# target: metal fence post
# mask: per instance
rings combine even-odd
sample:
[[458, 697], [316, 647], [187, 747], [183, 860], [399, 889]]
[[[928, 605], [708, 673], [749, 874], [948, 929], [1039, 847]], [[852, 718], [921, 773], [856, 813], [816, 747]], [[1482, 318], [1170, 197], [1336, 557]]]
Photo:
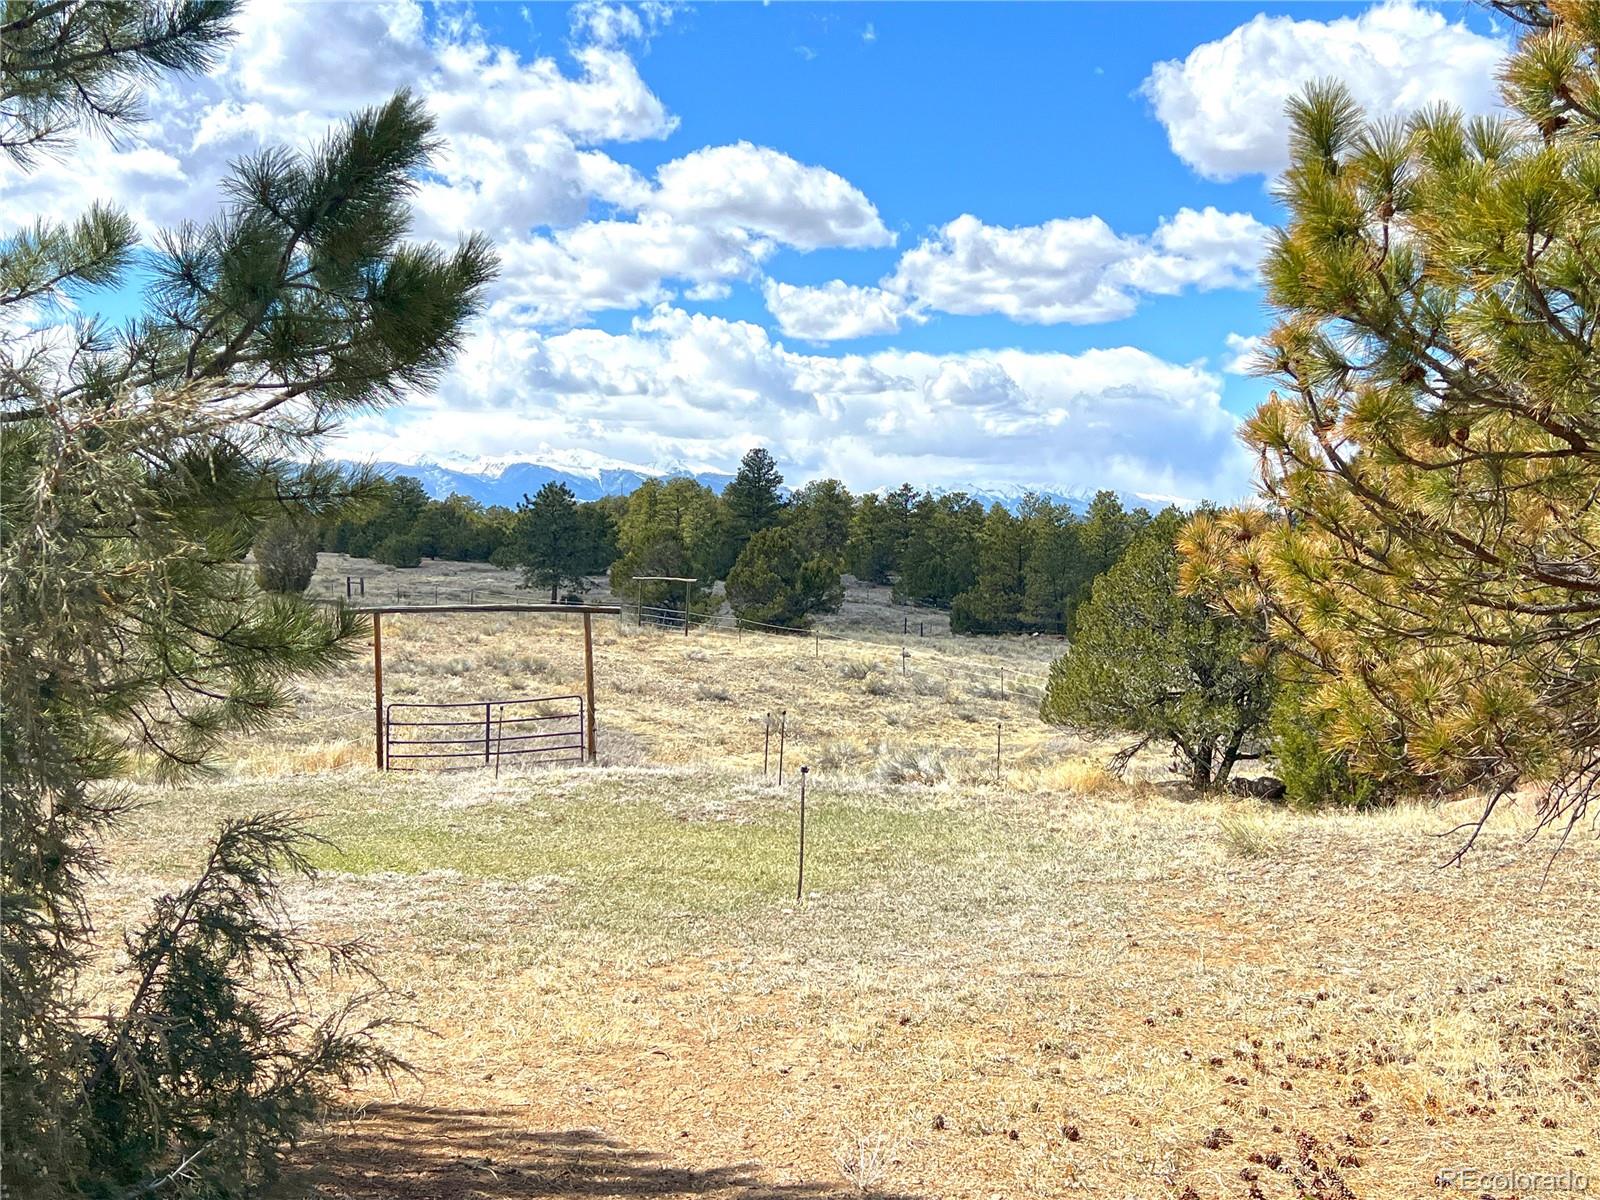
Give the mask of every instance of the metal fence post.
[[501, 754], [503, 746], [503, 720], [504, 706], [502, 705], [497, 715], [494, 762], [495, 780], [499, 778], [501, 762]]
[[385, 718], [382, 671], [383, 663], [382, 634], [382, 613], [373, 613], [373, 671], [375, 734], [375, 766], [381, 770], [387, 768], [387, 722]]
[[786, 736], [786, 710], [781, 710], [780, 715], [777, 782], [781, 786], [783, 782], [784, 768], [784, 755]]
[[490, 761], [491, 731], [491, 714], [492, 702], [486, 702], [484, 706], [484, 764], [488, 765]]
[[803, 897], [805, 853], [806, 793], [807, 778], [809, 766], [801, 766], [799, 837], [799, 850], [796, 899], [799, 903]]

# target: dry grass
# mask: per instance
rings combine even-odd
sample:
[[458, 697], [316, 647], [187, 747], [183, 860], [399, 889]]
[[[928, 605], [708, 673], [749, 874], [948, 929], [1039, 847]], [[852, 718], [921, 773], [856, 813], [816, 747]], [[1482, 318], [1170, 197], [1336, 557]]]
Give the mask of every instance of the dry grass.
[[[992, 775], [994, 721], [1008, 723], [1007, 755], [1019, 759], [1033, 749], [1044, 751], [1063, 739], [1036, 719], [1036, 699], [1010, 690], [998, 699], [999, 670], [1042, 677], [1056, 649], [1042, 640], [912, 639], [904, 675], [899, 646], [696, 629], [688, 636], [602, 617], [596, 623], [598, 747], [608, 762], [760, 766], [766, 713], [787, 710], [789, 745], [797, 764], [838, 740], [910, 747], [939, 746], [953, 760], [968, 759]], [[507, 614], [456, 616], [394, 615], [384, 618], [385, 692], [389, 702], [445, 702], [578, 693], [583, 679], [581, 631], [577, 617]], [[297, 718], [238, 750], [229, 768], [239, 773], [292, 775], [327, 767], [324, 744], [372, 744], [371, 658], [358, 656], [333, 674], [303, 683]], [[415, 599], [430, 600], [435, 581], [449, 599], [470, 578], [480, 599], [531, 599], [513, 586], [514, 576], [479, 564], [435, 564], [422, 571], [368, 574], [368, 599], [392, 599], [391, 576], [407, 577]], [[363, 561], [325, 555], [315, 590], [342, 595], [345, 573], [371, 567]], [[880, 628], [895, 621], [892, 611], [881, 610]]]
[[1218, 819], [1217, 826], [1223, 845], [1230, 853], [1246, 859], [1270, 858], [1280, 847], [1281, 832], [1260, 812], [1248, 809], [1223, 813]]
[[[1038, 726], [1021, 703], [1007, 712], [1004, 781], [993, 782], [993, 724], [910, 686], [873, 698], [810, 645], [637, 634], [607, 625], [600, 649], [603, 768], [381, 777], [360, 765], [370, 727], [361, 668], [311, 686], [298, 723], [240, 754], [237, 775], [219, 784], [155, 791], [113, 844], [101, 898], [125, 916], [197, 864], [207, 832], [224, 814], [289, 805], [311, 812], [340, 849], [322, 852], [323, 878], [294, 892], [293, 911], [315, 931], [369, 937], [404, 996], [395, 1009], [432, 1029], [400, 1038], [421, 1073], [395, 1096], [373, 1089], [305, 1151], [295, 1193], [346, 1197], [779, 1196], [1246, 1198], [1435, 1196], [1440, 1169], [1595, 1170], [1600, 1150], [1600, 946], [1593, 919], [1600, 843], [1585, 830], [1542, 884], [1545, 844], [1523, 845], [1531, 813], [1508, 807], [1462, 867], [1441, 871], [1451, 814], [1420, 808], [1310, 816], [1183, 793], [1151, 761], [1126, 785], [1104, 777], [1091, 746]], [[390, 660], [394, 683], [435, 699], [570, 686], [577, 640], [554, 621], [479, 618], [451, 626], [397, 619]], [[786, 787], [760, 776], [763, 716], [786, 705], [792, 738]], [[810, 764], [806, 901], [795, 904], [795, 766]], [[485, 674], [451, 675], [444, 665], [464, 656]], [[726, 690], [732, 701], [696, 698], [698, 688]]]

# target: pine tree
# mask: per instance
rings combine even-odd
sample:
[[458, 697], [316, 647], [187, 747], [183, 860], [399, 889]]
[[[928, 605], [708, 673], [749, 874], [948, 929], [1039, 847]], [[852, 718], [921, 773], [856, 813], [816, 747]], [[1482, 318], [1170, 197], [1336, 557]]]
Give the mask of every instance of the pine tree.
[[1488, 794], [1484, 819], [1513, 787], [1539, 785], [1544, 819], [1571, 830], [1600, 782], [1600, 506], [1600, 358], [1595, 351], [1600, 308], [1600, 6], [1568, 3], [1506, 5], [1531, 25], [1499, 73], [1509, 117], [1471, 118], [1439, 106], [1402, 121], [1368, 121], [1342, 86], [1317, 85], [1292, 102], [1291, 164], [1276, 188], [1290, 215], [1263, 267], [1270, 300], [1280, 316], [1259, 365], [1279, 386], [1245, 427], [1271, 507], [1202, 518], [1186, 535], [1186, 583], [1235, 611], [1262, 615], [1308, 676], [1310, 711], [1334, 748], [1372, 777]]
[[1041, 501], [1025, 506], [1025, 518], [1032, 529], [1029, 558], [1024, 568], [1023, 614], [1029, 624], [1042, 631], [1059, 634], [1067, 631], [1069, 618], [1080, 598], [1086, 598], [1087, 588], [1093, 579], [1085, 575], [1078, 517], [1069, 506]]
[[895, 594], [898, 599], [948, 606], [958, 594], [972, 587], [978, 575], [979, 535], [985, 515], [982, 505], [962, 493], [950, 493], [936, 498], [925, 492], [909, 513], [909, 531], [901, 551]]
[[[629, 496], [616, 533], [620, 557], [611, 565], [609, 577], [612, 593], [651, 608], [678, 614], [682, 609], [684, 596], [682, 584], [652, 583], [634, 584], [635, 576], [666, 576], [708, 581], [721, 577], [731, 562], [732, 530], [727, 506], [710, 489], [691, 479], [679, 477], [668, 480], [649, 479]], [[701, 612], [710, 594], [708, 584], [696, 583], [690, 589], [690, 607]]]
[[853, 513], [845, 553], [846, 568], [857, 578], [870, 583], [888, 584], [899, 565], [898, 542], [893, 516], [888, 506], [876, 494], [868, 493], [860, 498]]
[[582, 589], [585, 583], [584, 570], [589, 556], [574, 495], [566, 485], [552, 480], [542, 486], [531, 501], [525, 496], [518, 510], [515, 538], [516, 553], [523, 571], [525, 588], [549, 588], [551, 604], [557, 602], [563, 584]]
[[257, 582], [265, 592], [302, 594], [309, 585], [316, 570], [318, 541], [315, 527], [309, 523], [288, 518], [277, 518], [264, 525], [252, 544], [252, 554], [255, 560]]
[[854, 506], [850, 491], [837, 479], [825, 479], [811, 482], [794, 494], [784, 513], [785, 523], [799, 535], [811, 556], [821, 555], [843, 560], [850, 535]]
[[[59, 338], [35, 327], [85, 287], [121, 283], [136, 247], [132, 222], [104, 207], [70, 226], [40, 218], [0, 244], [0, 429], [0, 591], [6, 637], [0, 647], [0, 807], [4, 999], [0, 1006], [0, 1171], [7, 1194], [143, 1194], [182, 1166], [182, 1185], [198, 1194], [238, 1194], [270, 1176], [278, 1147], [313, 1113], [330, 1082], [393, 1063], [346, 1010], [315, 1022], [301, 1000], [310, 946], [280, 922], [279, 873], [306, 871], [303, 830], [279, 815], [230, 822], [193, 887], [157, 901], [150, 922], [132, 938], [125, 999], [92, 1013], [78, 976], [94, 930], [84, 885], [97, 869], [98, 844], [127, 801], [115, 784], [136, 757], [168, 777], [202, 769], [223, 738], [255, 729], [291, 704], [291, 677], [338, 663], [365, 631], [355, 614], [262, 593], [238, 563], [258, 526], [277, 517], [323, 520], [345, 496], [346, 480], [307, 461], [336, 420], [427, 385], [447, 366], [495, 268], [488, 246], [474, 237], [452, 252], [404, 243], [408, 195], [433, 146], [431, 121], [406, 94], [355, 117], [308, 154], [271, 149], [238, 164], [225, 186], [230, 203], [219, 219], [166, 233], [149, 250], [149, 312], [120, 331], [80, 318]], [[118, 124], [137, 107], [121, 89], [156, 68], [203, 66], [219, 46], [229, 5], [7, 4], [0, 30], [0, 106], [13, 159], [68, 136], [70, 121]], [[208, 1037], [170, 1036], [195, 1021]]]
[[782, 492], [783, 478], [772, 456], [766, 449], [758, 447], [746, 452], [734, 479], [725, 487], [722, 497], [733, 519], [737, 542], [741, 547], [753, 534], [778, 524], [784, 507]]
[[[107, 2], [21, 3], [10, 0], [0, 14], [0, 146], [18, 167], [30, 165], [41, 155], [62, 150], [80, 129], [110, 130], [139, 120], [143, 114], [138, 83], [150, 81], [166, 71], [201, 72], [211, 65], [232, 34], [229, 22], [238, 6], [234, 1], [153, 3], [136, 0], [111, 0]], [[65, 281], [93, 282], [81, 272], [97, 257], [92, 253], [57, 258]], [[89, 229], [113, 217], [107, 209], [87, 224]], [[131, 238], [102, 239], [102, 246], [131, 243]]]
[[985, 518], [978, 539], [978, 568], [974, 586], [955, 597], [951, 609], [951, 627], [954, 632], [993, 633], [1018, 630], [1027, 626], [1023, 614], [1026, 589], [1025, 571], [1032, 549], [1032, 527], [1028, 521], [1014, 516], [1000, 504], [994, 504]]

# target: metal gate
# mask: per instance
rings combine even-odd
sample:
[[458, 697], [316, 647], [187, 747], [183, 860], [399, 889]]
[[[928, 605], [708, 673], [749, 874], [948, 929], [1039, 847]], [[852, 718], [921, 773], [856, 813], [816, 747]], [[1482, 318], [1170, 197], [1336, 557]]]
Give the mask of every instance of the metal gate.
[[385, 770], [417, 770], [434, 763], [445, 770], [495, 765], [497, 770], [503, 758], [560, 763], [582, 763], [586, 753], [584, 700], [579, 694], [544, 697], [436, 704], [392, 703], [385, 710], [384, 766]]

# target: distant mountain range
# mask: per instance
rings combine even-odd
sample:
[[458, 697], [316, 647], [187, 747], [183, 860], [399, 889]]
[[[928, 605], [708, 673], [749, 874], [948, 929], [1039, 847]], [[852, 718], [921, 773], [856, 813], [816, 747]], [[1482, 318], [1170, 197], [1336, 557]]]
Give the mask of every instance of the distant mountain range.
[[515, 507], [525, 495], [531, 496], [549, 481], [565, 484], [581, 502], [616, 495], [627, 495], [651, 478], [667, 478], [686, 475], [719, 492], [734, 477], [728, 473], [706, 470], [692, 470], [681, 464], [647, 467], [596, 459], [588, 463], [570, 456], [550, 461], [485, 459], [450, 463], [424, 458], [414, 463], [379, 461], [367, 464], [390, 477], [409, 476], [417, 479], [432, 498], [442, 499], [454, 494], [465, 495], [485, 505]]
[[[730, 473], [673, 463], [644, 466], [570, 452], [552, 452], [536, 460], [513, 458], [442, 461], [425, 457], [413, 463], [378, 461], [366, 464], [391, 477], [406, 476], [417, 478], [429, 495], [440, 500], [454, 494], [465, 495], [485, 505], [512, 507], [550, 481], [565, 484], [581, 502], [630, 493], [649, 479], [687, 476], [719, 493], [733, 477]], [[1029, 492], [1082, 513], [1086, 510], [1095, 489], [1062, 490], [1014, 485], [963, 488], [933, 488], [935, 496], [961, 490], [987, 507], [997, 503], [1014, 513]], [[1170, 497], [1119, 493], [1126, 507], [1144, 506], [1153, 512], [1170, 503], [1187, 503]]]

